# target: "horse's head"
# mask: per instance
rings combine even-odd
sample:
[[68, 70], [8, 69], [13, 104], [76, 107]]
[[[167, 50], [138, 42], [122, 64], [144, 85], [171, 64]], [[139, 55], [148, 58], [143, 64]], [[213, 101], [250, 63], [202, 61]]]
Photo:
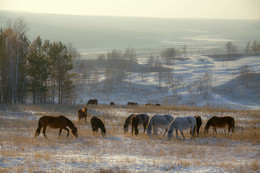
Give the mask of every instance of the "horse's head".
[[128, 132], [128, 126], [127, 128], [124, 124], [124, 131], [127, 132]]
[[102, 129], [102, 133], [101, 133], [104, 138], [106, 134], [106, 129], [104, 129], [106, 128]]
[[204, 130], [204, 134], [207, 134], [208, 133], [208, 129], [210, 129], [206, 126]]
[[78, 137], [78, 132], [76, 127], [72, 129], [72, 133], [77, 139]]

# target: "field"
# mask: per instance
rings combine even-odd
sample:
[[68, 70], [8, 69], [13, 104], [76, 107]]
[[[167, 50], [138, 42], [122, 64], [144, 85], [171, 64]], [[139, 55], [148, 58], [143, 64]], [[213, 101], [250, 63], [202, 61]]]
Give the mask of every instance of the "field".
[[[0, 105], [0, 172], [166, 172], [164, 171], [176, 172], [260, 172], [260, 111], [242, 110], [233, 110], [187, 107], [175, 107], [171, 106], [151, 107], [142, 106], [134, 107], [130, 107], [120, 106], [112, 107], [104, 105], [89, 107], [90, 114], [87, 118], [87, 123], [77, 121], [77, 109], [84, 107], [80, 105], [32, 105]], [[184, 133], [186, 140], [176, 140], [175, 135], [172, 140], [162, 135], [164, 129], [161, 129], [158, 136], [149, 137], [146, 133], [142, 133], [144, 128], [139, 127], [141, 133], [136, 136], [131, 134], [129, 130], [126, 134], [123, 130], [123, 125], [126, 117], [133, 113], [145, 113], [151, 116], [155, 114], [171, 114], [176, 118], [177, 116], [200, 115], [203, 121], [202, 127], [200, 131], [200, 137], [191, 140], [188, 130]], [[58, 139], [58, 130], [47, 128], [46, 134], [49, 139], [45, 139], [42, 134], [36, 138], [33, 137], [40, 117], [45, 115], [57, 116], [61, 114], [67, 116], [78, 127], [79, 137], [75, 138], [71, 133], [67, 139], [65, 130]], [[227, 130], [218, 129], [218, 134], [212, 134], [212, 128], [209, 134], [204, 134], [204, 127], [207, 120], [214, 115], [220, 116], [227, 115], [234, 117], [235, 121], [235, 133], [231, 134], [227, 134]], [[106, 136], [102, 137], [99, 130], [98, 135], [93, 135], [89, 121], [93, 114], [102, 119], [107, 130]]]

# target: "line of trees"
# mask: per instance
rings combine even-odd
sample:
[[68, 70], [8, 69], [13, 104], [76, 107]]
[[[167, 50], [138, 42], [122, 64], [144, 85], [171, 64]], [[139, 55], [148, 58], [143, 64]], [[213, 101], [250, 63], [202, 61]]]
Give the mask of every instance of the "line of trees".
[[72, 60], [72, 56], [69, 49], [61, 42], [54, 42], [52, 43], [48, 40], [43, 41], [39, 35], [32, 43], [26, 35], [27, 27], [23, 19], [17, 19], [13, 25], [10, 21], [8, 28], [0, 30], [0, 102], [5, 103], [27, 103], [25, 102], [42, 103], [48, 102], [55, 103], [61, 103], [72, 102], [71, 97], [74, 91], [72, 79], [73, 74], [69, 72], [73, 67]]
[[[260, 52], [260, 42], [255, 41], [251, 42], [249, 41], [246, 45], [245, 52], [248, 56], [250, 54], [254, 55]], [[226, 51], [227, 49], [227, 54], [229, 55], [233, 55], [237, 53], [238, 50], [236, 45], [232, 42], [227, 42], [225, 45]]]

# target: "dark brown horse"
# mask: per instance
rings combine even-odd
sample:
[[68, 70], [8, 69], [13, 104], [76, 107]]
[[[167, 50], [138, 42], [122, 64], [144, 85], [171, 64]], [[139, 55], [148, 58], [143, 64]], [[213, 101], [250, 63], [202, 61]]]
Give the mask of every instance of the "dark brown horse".
[[[136, 115], [138, 118], [138, 123], [139, 125], [143, 124], [144, 132], [145, 132], [147, 126], [149, 121], [149, 116], [145, 114], [140, 114]], [[126, 132], [128, 131], [128, 127], [131, 123], [131, 119], [133, 115], [134, 117], [134, 114], [131, 114], [126, 120], [123, 127], [124, 127], [124, 131]], [[132, 132], [133, 134], [133, 130], [132, 128]]]
[[94, 105], [98, 105], [98, 100], [96, 99], [91, 99], [93, 100], [89, 100], [87, 103], [87, 105], [91, 105], [89, 104]]
[[212, 126], [214, 131], [215, 132], [217, 133], [216, 129], [217, 127], [222, 128], [224, 128], [227, 124], [228, 128], [228, 131], [229, 133], [231, 129], [233, 133], [234, 131], [234, 127], [235, 123], [234, 118], [233, 118], [229, 116], [220, 117], [214, 116], [208, 120], [205, 127], [205, 133], [208, 133], [208, 128], [209, 130], [210, 126]]
[[128, 101], [127, 106], [137, 106], [139, 104], [135, 102], [129, 102]]
[[115, 103], [114, 102], [110, 102], [110, 106], [115, 106]]
[[40, 118], [38, 124], [38, 128], [36, 129], [35, 136], [36, 137], [40, 134], [41, 130], [42, 127], [43, 129], [42, 133], [44, 134], [45, 138], [47, 138], [45, 133], [47, 126], [51, 128], [58, 129], [56, 128], [60, 129], [59, 133], [59, 137], [61, 135], [62, 129], [67, 130], [67, 138], [69, 135], [69, 128], [68, 130], [67, 126], [71, 129], [72, 133], [75, 137], [78, 137], [78, 135], [77, 129], [74, 125], [69, 119], [62, 115], [57, 117], [48, 116], [44, 116]]
[[196, 125], [194, 131], [195, 132], [197, 132], [197, 137], [199, 137], [199, 130], [202, 124], [202, 120], [200, 116], [194, 116], [196, 119]]
[[139, 120], [137, 115], [133, 115], [131, 118], [131, 122], [132, 132], [132, 134], [134, 130], [135, 131], [135, 135], [139, 134], [138, 133], [138, 128]]
[[84, 118], [85, 118], [85, 122], [86, 124], [87, 112], [87, 108], [86, 107], [83, 109], [79, 109], [78, 112], [78, 119], [79, 121]]
[[95, 117], [92, 117], [90, 121], [92, 128], [93, 133], [96, 132], [98, 132], [98, 128], [100, 128], [102, 133], [103, 138], [106, 134], [106, 130], [103, 121], [98, 118], [94, 116]]

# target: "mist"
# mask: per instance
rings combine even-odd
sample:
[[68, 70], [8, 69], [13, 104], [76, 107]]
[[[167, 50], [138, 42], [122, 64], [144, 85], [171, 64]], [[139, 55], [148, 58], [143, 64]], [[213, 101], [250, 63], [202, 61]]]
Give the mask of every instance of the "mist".
[[65, 43], [72, 43], [81, 53], [98, 52], [105, 52], [110, 51], [115, 48], [124, 50], [128, 47], [133, 47], [140, 53], [144, 52], [147, 53], [160, 50], [169, 47], [181, 48], [185, 45], [190, 49], [195, 51], [202, 49], [206, 52], [213, 53], [218, 49], [224, 51], [226, 42], [231, 41], [238, 46], [238, 50], [242, 51], [248, 41], [252, 41], [260, 36], [260, 20], [234, 20], [212, 19], [167, 19], [159, 18], [125, 17], [113, 17], [91, 16], [67, 15], [44, 14], [22, 13], [16, 13], [4, 11], [0, 11], [0, 25], [3, 29], [7, 27], [7, 21], [11, 19], [13, 21], [18, 18], [23, 18], [28, 25], [29, 29], [28, 34], [29, 38], [33, 40], [40, 35], [43, 39], [47, 39], [51, 41], [61, 41]]

